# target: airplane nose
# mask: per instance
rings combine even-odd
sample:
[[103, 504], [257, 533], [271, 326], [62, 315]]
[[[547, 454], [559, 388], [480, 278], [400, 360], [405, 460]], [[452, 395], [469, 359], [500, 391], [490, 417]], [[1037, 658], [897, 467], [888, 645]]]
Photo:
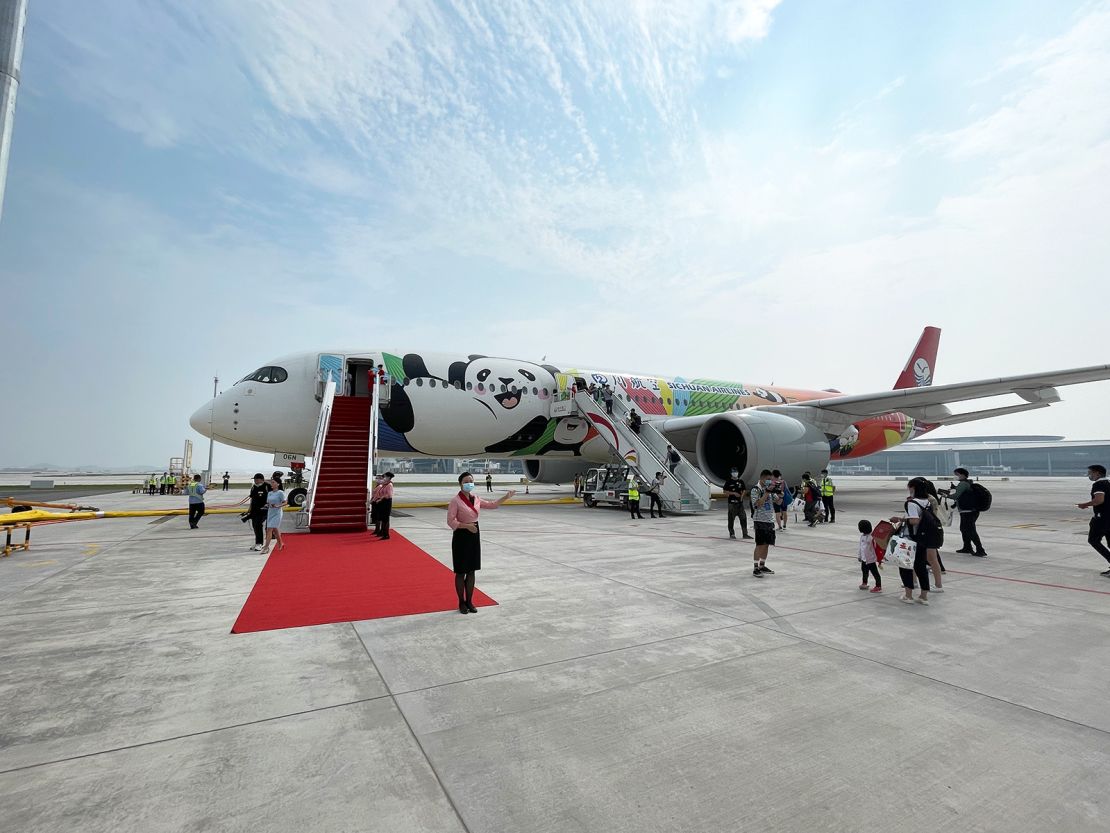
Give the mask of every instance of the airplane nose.
[[207, 437], [211, 437], [211, 431], [215, 399], [210, 399], [208, 403], [196, 410], [189, 420], [189, 423], [192, 428], [203, 436]]

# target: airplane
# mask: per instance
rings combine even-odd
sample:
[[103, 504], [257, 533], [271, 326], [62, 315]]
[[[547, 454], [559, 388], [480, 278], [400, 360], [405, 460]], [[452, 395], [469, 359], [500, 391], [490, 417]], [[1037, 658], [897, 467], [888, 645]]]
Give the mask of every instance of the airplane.
[[[610, 386], [622, 410], [633, 407], [712, 483], [721, 485], [734, 467], [751, 483], [762, 469], [779, 469], [790, 479], [825, 468], [830, 460], [857, 459], [909, 441], [939, 427], [1044, 408], [1061, 400], [1056, 387], [1110, 379], [1110, 364], [944, 385], [932, 385], [941, 330], [927, 326], [891, 390], [856, 395], [700, 378], [654, 376], [581, 368], [567, 368], [507, 357], [360, 349], [298, 352], [271, 360], [198, 409], [189, 420], [195, 431], [228, 445], [262, 452], [312, 455], [324, 379], [333, 378], [345, 395], [368, 396], [372, 369], [381, 363], [388, 374], [390, 397], [380, 408], [378, 452], [391, 457], [467, 457], [522, 459], [528, 480], [541, 483], [567, 483], [589, 463], [610, 462], [612, 447], [605, 419], [554, 414], [560, 384]], [[1018, 403], [953, 414], [949, 404], [1006, 395], [1017, 396]]]

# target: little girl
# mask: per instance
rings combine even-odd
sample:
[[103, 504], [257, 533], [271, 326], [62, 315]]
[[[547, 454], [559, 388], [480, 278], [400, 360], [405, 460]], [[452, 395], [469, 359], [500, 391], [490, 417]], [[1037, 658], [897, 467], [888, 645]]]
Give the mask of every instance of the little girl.
[[862, 572], [862, 582], [859, 586], [861, 590], [868, 590], [868, 574], [874, 576], [876, 586], [869, 591], [873, 593], [881, 592], [881, 579], [876, 562], [877, 557], [872, 536], [872, 524], [866, 520], [859, 520], [858, 527], [860, 534], [858, 556]]

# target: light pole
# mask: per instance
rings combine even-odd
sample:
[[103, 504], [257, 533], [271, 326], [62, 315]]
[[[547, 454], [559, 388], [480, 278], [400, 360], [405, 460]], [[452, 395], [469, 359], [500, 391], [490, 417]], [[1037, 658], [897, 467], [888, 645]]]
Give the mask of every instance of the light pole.
[[218, 380], [218, 376], [214, 378], [213, 394], [210, 406], [210, 429], [209, 434], [210, 438], [208, 464], [207, 473], [208, 471], [208, 481], [206, 486], [210, 487], [212, 483], [213, 447], [214, 443], [214, 406], [217, 393]]
[[10, 144], [14, 121], [16, 98], [18, 92], [26, 15], [26, 0], [0, 0], [0, 211], [2, 207], [9, 158]]

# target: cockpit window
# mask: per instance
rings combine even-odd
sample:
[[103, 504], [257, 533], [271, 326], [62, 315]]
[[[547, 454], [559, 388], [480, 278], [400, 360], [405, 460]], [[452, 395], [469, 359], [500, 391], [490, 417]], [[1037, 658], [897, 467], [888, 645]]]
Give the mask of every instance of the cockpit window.
[[266, 366], [259, 369], [239, 380], [236, 384], [247, 381], [252, 381], [264, 383], [280, 383], [286, 381], [288, 377], [288, 373], [284, 368], [276, 366]]

